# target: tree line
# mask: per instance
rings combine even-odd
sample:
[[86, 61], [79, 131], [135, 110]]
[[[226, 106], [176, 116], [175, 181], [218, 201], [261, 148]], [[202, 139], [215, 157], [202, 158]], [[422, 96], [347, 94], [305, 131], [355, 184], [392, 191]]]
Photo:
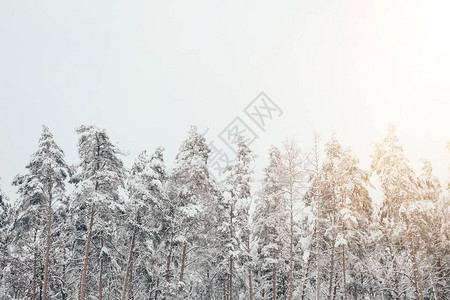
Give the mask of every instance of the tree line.
[[[450, 179], [443, 187], [433, 174], [431, 163], [424, 160], [420, 173], [413, 170], [396, 135], [394, 126], [390, 126], [384, 139], [374, 146], [370, 170], [364, 170], [350, 148], [342, 145], [335, 135], [323, 145], [318, 136], [314, 136], [314, 147], [309, 151], [301, 151], [295, 140], [288, 140], [278, 147], [273, 145], [268, 152], [268, 160], [261, 179], [254, 176], [254, 154], [241, 136], [235, 139], [237, 150], [236, 158], [224, 171], [223, 180], [217, 181], [208, 173], [208, 159], [211, 151], [204, 136], [192, 127], [182, 144], [171, 168], [166, 167], [163, 148], [157, 148], [153, 153], [141, 152], [130, 169], [125, 167], [122, 158], [124, 154], [111, 140], [106, 131], [95, 126], [82, 126], [77, 129], [79, 161], [77, 165], [69, 165], [48, 128], [44, 126], [37, 148], [26, 167], [27, 173], [16, 176], [11, 184], [17, 187], [18, 199], [12, 206], [0, 189], [0, 299], [109, 299], [113, 300], [204, 299], [232, 300], [237, 299], [328, 299], [445, 299], [450, 293]], [[381, 199], [371, 199], [372, 182], [376, 182]]]

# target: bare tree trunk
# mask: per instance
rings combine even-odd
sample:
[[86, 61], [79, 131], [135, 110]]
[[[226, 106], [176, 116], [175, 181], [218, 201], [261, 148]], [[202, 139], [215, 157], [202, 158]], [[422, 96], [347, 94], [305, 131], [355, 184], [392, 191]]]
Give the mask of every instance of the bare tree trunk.
[[[329, 299], [332, 299], [333, 283], [334, 267], [334, 263], [335, 247], [336, 237], [335, 233], [333, 233], [333, 237], [331, 245], [332, 249], [330, 260], [330, 270], [329, 289]], [[336, 215], [336, 200], [334, 196], [333, 198], [333, 202], [332, 221], [332, 227], [334, 230], [335, 225]], [[336, 285], [334, 289], [334, 294], [336, 294]]]
[[[36, 298], [37, 279], [37, 248], [35, 245], [34, 250], [34, 254], [33, 271], [33, 275], [32, 292], [32, 300], [35, 300]], [[34, 244], [36, 243], [37, 237], [37, 229], [35, 229], [34, 240]]]
[[100, 260], [99, 277], [98, 287], [99, 289], [99, 300], [102, 300], [102, 281], [103, 263], [104, 263], [103, 259], [103, 255], [102, 251], [104, 242], [103, 239], [103, 235], [102, 233], [101, 239], [100, 252], [101, 250], [100, 256]]
[[346, 281], [346, 274], [345, 257], [345, 245], [342, 245], [342, 256], [343, 280], [343, 284], [344, 300], [347, 300], [347, 296]]
[[134, 300], [133, 283], [133, 257], [131, 257], [131, 264], [129, 272], [130, 272], [129, 279], [129, 291], [128, 289], [129, 300]]
[[91, 209], [89, 228], [88, 235], [86, 243], [85, 254], [83, 268], [80, 282], [79, 299], [80, 300], [85, 300], [86, 281], [88, 262], [89, 253], [90, 249], [90, 245], [92, 237], [93, 224], [94, 220], [95, 209], [94, 204]]
[[[273, 264], [272, 274], [273, 272], [272, 276], [273, 288], [272, 286], [273, 292], [273, 300], [277, 300], [277, 296], [276, 275], [276, 266], [277, 266], [275, 262]], [[273, 249], [273, 256], [274, 262], [276, 259], [276, 251], [277, 250]]]
[[249, 267], [248, 273], [249, 273], [248, 277], [249, 283], [249, 297], [250, 295], [249, 299], [252, 300], [253, 300], [253, 293], [252, 278], [252, 273], [250, 268]]
[[[252, 274], [251, 267], [249, 267], [248, 271], [249, 289], [249, 299], [252, 300], [253, 300], [253, 293], [252, 278]], [[248, 237], [247, 240], [247, 245], [248, 251], [250, 254], [250, 237]]]
[[418, 294], [416, 298], [422, 300], [424, 299], [422, 285], [418, 268], [415, 250], [414, 247], [411, 234], [412, 233], [408, 232], [409, 246], [413, 263], [413, 268], [414, 284], [417, 294]]
[[42, 299], [46, 299], [48, 283], [49, 271], [48, 272], [49, 266], [49, 258], [51, 242], [51, 233], [52, 211], [52, 185], [53, 187], [52, 178], [52, 169], [50, 169], [49, 172], [49, 183], [48, 194], [49, 198], [48, 203], [48, 210], [47, 229], [46, 250], [44, 269], [43, 295]]
[[289, 280], [289, 295], [288, 299], [290, 300], [292, 299], [293, 289], [293, 196], [292, 179], [290, 179], [290, 230], [290, 259]]
[[172, 256], [173, 246], [174, 233], [174, 229], [172, 225], [172, 229], [170, 245], [169, 254], [167, 258], [167, 263], [165, 279], [168, 282], [170, 278], [170, 268]]
[[[319, 228], [320, 224], [320, 201], [316, 198], [317, 194], [317, 187], [314, 190], [314, 199], [315, 197], [317, 207], [316, 208], [315, 232], [316, 244], [316, 258], [317, 262], [316, 271], [316, 300], [320, 300], [320, 283], [321, 285], [320, 278], [320, 238], [319, 240], [320, 230]], [[314, 172], [316, 177], [319, 176], [320, 164], [319, 144], [320, 140], [320, 136], [315, 132], [314, 137], [313, 157], [311, 163]]]
[[134, 247], [136, 231], [134, 231], [132, 237], [131, 243], [128, 260], [126, 271], [124, 279], [122, 295], [122, 300], [125, 300], [126, 296], [127, 287], [128, 281], [128, 276], [129, 276], [132, 259], [132, 255]]
[[316, 246], [317, 267], [316, 282], [316, 300], [320, 300], [320, 244], [318, 236], [319, 232], [317, 229], [317, 234], [316, 241], [317, 245]]
[[329, 299], [332, 299], [333, 283], [334, 267], [334, 263], [335, 245], [335, 238], [333, 238], [332, 243], [332, 250], [330, 260], [330, 266], [329, 285]]
[[[180, 285], [183, 281], [184, 272], [185, 268], [186, 252], [186, 243], [184, 243], [183, 248], [182, 255], [182, 259], [180, 273], [179, 283]], [[178, 292], [181, 292], [182, 288], [181, 284], [178, 289]]]
[[64, 262], [62, 267], [63, 273], [62, 277], [63, 281], [63, 282], [61, 285], [61, 290], [62, 300], [65, 300], [67, 295], [66, 292], [65, 288], [66, 282], [66, 249], [64, 245], [63, 246], [63, 260]]

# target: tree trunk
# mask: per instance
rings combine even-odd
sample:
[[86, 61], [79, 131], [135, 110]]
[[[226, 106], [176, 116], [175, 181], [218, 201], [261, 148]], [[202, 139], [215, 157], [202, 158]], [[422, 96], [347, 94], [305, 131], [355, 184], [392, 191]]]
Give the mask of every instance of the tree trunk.
[[103, 263], [104, 263], [103, 258], [103, 253], [102, 251], [104, 243], [103, 239], [103, 235], [101, 236], [100, 255], [100, 260], [99, 277], [98, 287], [99, 291], [99, 300], [102, 300], [102, 281]]
[[170, 268], [172, 256], [173, 246], [174, 233], [174, 229], [172, 225], [172, 229], [170, 245], [169, 254], [167, 258], [167, 263], [165, 279], [168, 282], [170, 278]]
[[[317, 265], [316, 284], [316, 300], [320, 300], [320, 245], [319, 238], [317, 237], [316, 240], [317, 244], [316, 249]], [[317, 229], [317, 235], [319, 234], [319, 231]]]
[[249, 273], [248, 277], [249, 283], [249, 299], [252, 300], [253, 300], [253, 294], [252, 277], [252, 273], [250, 268], [249, 267], [248, 273]]
[[67, 297], [67, 295], [65, 290], [66, 280], [67, 282], [66, 275], [66, 248], [64, 243], [65, 239], [67, 236], [65, 228], [63, 226], [63, 234], [64, 238], [61, 239], [61, 244], [60, 246], [63, 250], [63, 255], [62, 260], [63, 258], [62, 271], [62, 280], [60, 290], [61, 288], [61, 300], [65, 300]]
[[414, 284], [416, 291], [417, 295], [418, 294], [416, 298], [422, 300], [424, 299], [422, 285], [418, 268], [416, 256], [411, 234], [409, 231], [408, 236], [409, 242], [409, 246], [413, 263], [413, 268]]
[[[186, 252], [186, 243], [184, 243], [183, 248], [182, 255], [182, 259], [180, 273], [179, 284], [181, 284], [182, 284], [183, 280], [184, 272], [185, 268]], [[182, 288], [182, 286], [180, 285], [178, 289], [178, 292], [181, 292]]]
[[[32, 291], [32, 300], [36, 300], [36, 296], [37, 280], [37, 248], [35, 245], [34, 249], [34, 253], [33, 270], [33, 274]], [[37, 229], [35, 229], [34, 238], [34, 244], [36, 243], [37, 237]]]
[[320, 300], [320, 242], [318, 237], [319, 233], [319, 230], [317, 230], [316, 233], [317, 234], [316, 241], [317, 245], [316, 246], [317, 267], [316, 282], [316, 300]]
[[335, 246], [335, 238], [333, 238], [332, 243], [332, 250], [330, 260], [330, 266], [329, 285], [329, 299], [332, 299], [333, 285], [334, 266], [334, 262]]
[[346, 281], [346, 274], [345, 257], [345, 245], [342, 245], [342, 259], [343, 277], [343, 286], [344, 300], [347, 300], [347, 296]]
[[92, 205], [90, 217], [88, 236], [86, 242], [85, 254], [83, 267], [82, 274], [80, 282], [79, 299], [80, 300], [85, 300], [86, 281], [88, 262], [89, 253], [90, 249], [90, 245], [92, 237], [93, 224], [94, 220], [94, 216], [95, 210], [94, 205]]
[[[252, 274], [251, 267], [249, 267], [248, 271], [249, 289], [249, 299], [252, 300], [253, 300], [253, 293], [252, 278]], [[250, 237], [248, 237], [247, 240], [247, 245], [248, 251], [250, 254]]]
[[[276, 278], [276, 264], [274, 261], [273, 266], [272, 273], [272, 278], [273, 288], [272, 286], [273, 292], [273, 300], [277, 300], [277, 295]], [[276, 260], [276, 251], [277, 250], [273, 249], [273, 259]]]
[[287, 299], [291, 300], [292, 299], [293, 289], [293, 198], [292, 181], [290, 184], [290, 259], [289, 280], [289, 298]]
[[131, 243], [128, 260], [126, 271], [124, 279], [122, 295], [122, 300], [125, 300], [126, 296], [127, 287], [128, 281], [128, 276], [129, 276], [132, 259], [132, 255], [134, 247], [136, 231], [134, 231], [132, 237]]
[[133, 283], [133, 256], [131, 259], [131, 264], [129, 272], [130, 272], [129, 279], [129, 291], [128, 289], [129, 300], [134, 300]]
[[[333, 233], [333, 237], [331, 245], [332, 249], [330, 260], [330, 269], [329, 288], [329, 299], [331, 300], [332, 298], [333, 284], [334, 266], [334, 262], [335, 248], [336, 237], [335, 233]], [[336, 200], [334, 196], [333, 198], [333, 202], [332, 221], [332, 227], [334, 230], [335, 225], [336, 215]], [[336, 286], [334, 289], [334, 295], [336, 291]]]
[[51, 242], [51, 233], [52, 211], [52, 185], [53, 187], [52, 178], [52, 169], [50, 169], [49, 172], [49, 183], [48, 194], [49, 198], [48, 203], [48, 210], [47, 229], [46, 250], [45, 258], [44, 271], [43, 293], [43, 299], [46, 300], [47, 290], [48, 286], [49, 268], [49, 258]]

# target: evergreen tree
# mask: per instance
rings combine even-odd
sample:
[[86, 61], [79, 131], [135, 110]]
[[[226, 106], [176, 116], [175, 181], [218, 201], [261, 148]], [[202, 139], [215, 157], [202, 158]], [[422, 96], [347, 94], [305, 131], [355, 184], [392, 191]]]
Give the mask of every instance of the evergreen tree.
[[[242, 136], [238, 136], [235, 142], [237, 146], [237, 157], [224, 171], [225, 179], [223, 185], [224, 196], [223, 199], [223, 206], [228, 213], [228, 230], [227, 234], [229, 238], [227, 245], [229, 254], [228, 293], [230, 299], [234, 299], [235, 295], [239, 298], [246, 297], [253, 300], [253, 294], [252, 287], [253, 281], [252, 277], [251, 254], [250, 208], [251, 202], [251, 177], [253, 173], [253, 169], [254, 155], [245, 142]], [[245, 286], [247, 290], [246, 296], [242, 293], [232, 292], [236, 285], [241, 292]]]
[[[171, 240], [168, 251], [166, 277], [167, 286], [166, 293], [167, 299], [177, 294], [188, 294], [196, 292], [203, 287], [202, 283], [208, 275], [210, 266], [206, 257], [203, 257], [207, 249], [210, 226], [213, 216], [211, 212], [215, 211], [216, 204], [214, 188], [214, 184], [209, 175], [207, 163], [210, 150], [203, 135], [198, 133], [196, 127], [192, 127], [187, 138], [182, 144], [176, 158], [175, 164], [169, 178], [169, 194], [171, 210], [169, 217], [171, 224]], [[174, 266], [179, 266], [177, 277], [172, 270], [172, 262]], [[189, 270], [186, 267], [189, 260]], [[172, 280], [174, 276], [179, 278]]]
[[[417, 255], [419, 240], [415, 234], [417, 228], [415, 222], [411, 217], [411, 214], [422, 198], [422, 194], [418, 179], [411, 167], [395, 134], [395, 127], [391, 125], [388, 130], [388, 134], [382, 142], [376, 145], [375, 150], [372, 156], [372, 170], [378, 175], [384, 196], [383, 203], [381, 209], [381, 230], [383, 230], [386, 240], [391, 236], [396, 242], [408, 248], [410, 257], [412, 262], [412, 266], [407, 268], [412, 269], [413, 289], [409, 289], [407, 292], [408, 297], [424, 300], [422, 282]], [[393, 297], [398, 300], [401, 296], [402, 290], [402, 286], [409, 286], [408, 280], [404, 279], [404, 284], [400, 285], [400, 273], [398, 260], [407, 263], [405, 249], [401, 247], [398, 250], [403, 252], [404, 257], [398, 257], [393, 253], [391, 254], [394, 271], [394, 284], [395, 288]], [[397, 251], [395, 249], [391, 247], [392, 251]]]
[[301, 200], [304, 193], [303, 189], [306, 173], [305, 161], [298, 146], [294, 140], [288, 140], [284, 142], [284, 147], [281, 158], [281, 167], [283, 176], [281, 178], [281, 185], [283, 189], [283, 195], [286, 199], [287, 206], [286, 209], [289, 213], [289, 258], [288, 281], [288, 299], [291, 300], [294, 296], [295, 285], [294, 278], [294, 273], [297, 268], [294, 256], [297, 252], [295, 248], [300, 247], [299, 240], [299, 228], [294, 217], [304, 206]]
[[[149, 158], [145, 151], [141, 153], [132, 168], [128, 182], [128, 192], [130, 201], [128, 205], [128, 232], [131, 232], [131, 239], [129, 253], [122, 294], [122, 299], [125, 299], [127, 290], [131, 297], [135, 296], [139, 299], [150, 298], [156, 291], [159, 280], [163, 278], [164, 274], [165, 261], [164, 256], [164, 242], [170, 238], [170, 221], [168, 214], [170, 210], [166, 193], [167, 174], [164, 161], [162, 148], [157, 148], [153, 155]], [[133, 265], [136, 270], [136, 276], [138, 279], [133, 281]], [[133, 285], [135, 293], [133, 294]]]
[[[71, 199], [71, 214], [75, 216], [74, 224], [75, 228], [73, 230], [87, 234], [85, 241], [85, 248], [79, 288], [79, 300], [85, 300], [87, 290], [89, 294], [94, 294], [95, 280], [88, 281], [89, 258], [91, 250], [91, 241], [95, 242], [98, 248], [94, 248], [99, 258], [99, 262], [95, 261], [90, 266], [95, 265], [98, 273], [98, 298], [101, 300], [103, 296], [103, 283], [104, 263], [107, 262], [111, 272], [107, 278], [109, 294], [116, 298], [120, 291], [120, 285], [116, 281], [114, 273], [121, 269], [116, 259], [121, 257], [115, 252], [114, 243], [116, 230], [124, 211], [123, 203], [118, 190], [123, 187], [126, 173], [122, 161], [119, 156], [124, 154], [110, 139], [105, 130], [100, 129], [94, 126], [82, 126], [76, 130], [79, 135], [78, 149], [80, 160], [76, 173], [71, 180], [76, 186]], [[79, 246], [80, 240], [76, 240]], [[85, 218], [89, 214], [88, 220]]]
[[64, 154], [54, 141], [53, 136], [47, 127], [43, 125], [43, 131], [39, 141], [38, 149], [31, 157], [30, 163], [26, 166], [28, 173], [24, 175], [19, 175], [15, 177], [13, 184], [18, 186], [18, 190], [21, 197], [17, 210], [17, 215], [14, 222], [14, 230], [17, 239], [22, 239], [22, 247], [27, 248], [32, 244], [31, 250], [33, 257], [32, 299], [38, 298], [38, 284], [40, 297], [45, 299], [48, 291], [49, 275], [49, 263], [51, 246], [52, 206], [52, 201], [61, 200], [65, 192], [65, 180], [70, 174], [70, 170], [64, 160]]
[[[11, 269], [11, 264], [12, 262], [9, 256], [7, 249], [9, 242], [9, 236], [8, 231], [11, 221], [11, 215], [12, 211], [10, 206], [8, 202], [8, 199], [1, 189], [0, 186], [0, 294], [5, 296], [10, 294], [10, 287], [8, 283], [10, 277]], [[4, 299], [1, 296], [0, 299]]]
[[284, 268], [283, 264], [287, 258], [285, 249], [289, 248], [286, 242], [289, 238], [289, 227], [287, 221], [289, 217], [286, 200], [283, 196], [282, 180], [281, 179], [284, 175], [281, 169], [281, 151], [277, 148], [272, 146], [269, 151], [269, 164], [264, 170], [264, 176], [262, 184], [262, 188], [257, 199], [255, 211], [253, 219], [255, 238], [258, 245], [259, 279], [259, 283], [258, 288], [261, 292], [261, 299], [276, 299], [285, 297], [278, 287], [279, 282], [278, 273]]

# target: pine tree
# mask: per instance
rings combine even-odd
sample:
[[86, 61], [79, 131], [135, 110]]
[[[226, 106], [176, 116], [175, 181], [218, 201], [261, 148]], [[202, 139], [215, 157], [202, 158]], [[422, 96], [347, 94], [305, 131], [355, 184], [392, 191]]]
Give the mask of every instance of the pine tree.
[[277, 274], [285, 259], [284, 249], [288, 248], [285, 241], [289, 239], [289, 227], [287, 221], [289, 217], [286, 200], [283, 196], [282, 180], [281, 179], [284, 175], [281, 168], [281, 151], [277, 148], [272, 146], [269, 151], [269, 164], [264, 170], [264, 177], [260, 194], [257, 200], [253, 221], [254, 231], [258, 246], [258, 256], [260, 275], [260, 283], [258, 288], [264, 294], [264, 298], [278, 299], [279, 295]]
[[[59, 200], [64, 196], [65, 188], [65, 180], [70, 174], [70, 170], [64, 160], [64, 153], [55, 143], [52, 135], [47, 127], [43, 125], [43, 131], [39, 141], [38, 150], [32, 155], [30, 163], [26, 167], [29, 173], [25, 175], [18, 175], [14, 180], [13, 184], [19, 187], [19, 192], [21, 196], [21, 201], [18, 208], [19, 213], [15, 221], [15, 228], [22, 230], [29, 228], [31, 233], [33, 234], [32, 241], [34, 245], [32, 298], [35, 299], [37, 295], [38, 278], [41, 271], [38, 264], [43, 252], [43, 248], [45, 248], [45, 254], [43, 268], [44, 270], [41, 294], [42, 298], [46, 299], [48, 290], [49, 276], [49, 264], [51, 243], [52, 209], [52, 201]], [[41, 242], [46, 234], [46, 242], [44, 247]], [[44, 230], [45, 216], [47, 214], [46, 231]], [[29, 239], [24, 243], [30, 243]]]
[[[171, 223], [171, 239], [168, 250], [166, 280], [168, 284], [166, 296], [187, 293], [194, 290], [200, 283], [202, 278], [206, 277], [208, 273], [208, 264], [202, 256], [205, 252], [204, 245], [208, 242], [204, 239], [207, 238], [212, 215], [207, 215], [215, 209], [215, 203], [214, 185], [208, 173], [207, 163], [210, 150], [203, 135], [198, 133], [196, 127], [192, 127], [187, 138], [182, 144], [176, 158], [175, 164], [169, 179], [169, 196], [172, 209], [170, 213]], [[172, 261], [179, 266], [178, 278], [174, 286], [172, 279]], [[180, 256], [174, 255], [177, 249]], [[189, 260], [190, 270], [186, 268]], [[189, 289], [184, 287], [189, 284]]]
[[422, 160], [423, 164], [422, 171], [418, 178], [419, 186], [422, 192], [423, 199], [410, 206], [407, 212], [408, 219], [414, 223], [415, 234], [420, 237], [418, 247], [423, 253], [423, 258], [425, 262], [424, 274], [428, 275], [429, 280], [424, 280], [423, 284], [425, 297], [428, 293], [433, 295], [434, 299], [439, 299], [444, 293], [441, 291], [445, 285], [442, 280], [442, 262], [449, 261], [449, 251], [445, 249], [445, 245], [448, 245], [448, 239], [444, 233], [445, 220], [448, 219], [449, 202], [446, 203], [439, 180], [433, 175], [431, 163], [423, 158]]
[[10, 205], [9, 205], [7, 196], [3, 192], [0, 186], [0, 295], [6, 295], [10, 294], [8, 282], [11, 266], [11, 261], [8, 254], [7, 247], [10, 241], [8, 231], [11, 221], [11, 217], [12, 211]]
[[[423, 300], [424, 297], [421, 277], [418, 263], [416, 246], [419, 244], [419, 240], [413, 239], [414, 232], [417, 230], [413, 220], [409, 217], [416, 204], [422, 199], [422, 194], [419, 187], [418, 179], [411, 167], [395, 134], [395, 127], [391, 125], [388, 130], [388, 133], [383, 142], [376, 145], [375, 150], [372, 156], [372, 170], [378, 175], [384, 195], [383, 204], [381, 208], [381, 220], [386, 239], [388, 239], [388, 234], [386, 233], [388, 229], [394, 230], [394, 235], [397, 235], [400, 241], [404, 241], [409, 249], [409, 253], [412, 263], [412, 275], [414, 287], [410, 297], [413, 295], [417, 299]], [[394, 271], [395, 297], [400, 298], [399, 274], [397, 258], [393, 256]], [[399, 231], [405, 226], [405, 230]]]
[[[103, 298], [102, 279], [105, 258], [111, 260], [110, 266], [114, 269], [115, 261], [111, 253], [113, 242], [113, 234], [120, 219], [112, 220], [112, 216], [123, 215], [123, 204], [119, 194], [119, 188], [124, 187], [125, 171], [122, 160], [118, 157], [124, 153], [116, 145], [112, 143], [106, 131], [93, 126], [81, 126], [77, 131], [79, 138], [78, 146], [80, 161], [76, 174], [70, 180], [77, 185], [72, 197], [71, 209], [73, 214], [79, 215], [75, 226], [84, 231], [86, 230], [85, 221], [81, 216], [89, 210], [89, 220], [79, 290], [79, 300], [84, 300], [86, 296], [88, 263], [93, 236], [99, 244], [98, 296], [100, 300]], [[113, 293], [111, 287], [107, 292]]]
[[[236, 283], [240, 286], [247, 286], [248, 290], [247, 295], [248, 299], [253, 299], [253, 286], [251, 262], [251, 241], [250, 222], [251, 188], [251, 177], [253, 173], [253, 169], [254, 155], [245, 142], [242, 136], [238, 136], [235, 142], [237, 146], [237, 157], [224, 171], [225, 179], [223, 185], [224, 196], [223, 201], [223, 205], [229, 213], [229, 227], [228, 231], [229, 239], [229, 265], [228, 294], [232, 300], [235, 294], [242, 298], [243, 295], [233, 292], [234, 283], [234, 279], [238, 279]], [[239, 277], [235, 276], [237, 273]]]
[[294, 140], [287, 140], [284, 144], [284, 148], [282, 154], [281, 166], [283, 175], [281, 185], [283, 188], [283, 194], [287, 201], [287, 210], [289, 213], [289, 261], [288, 284], [288, 299], [291, 300], [294, 296], [294, 275], [295, 263], [294, 258], [295, 252], [294, 248], [298, 242], [298, 236], [294, 217], [297, 213], [296, 211], [304, 205], [301, 203], [302, 195], [305, 192], [302, 190], [305, 179], [306, 173], [305, 161], [301, 154], [301, 152]]
[[[143, 280], [136, 280], [135, 287], [137, 298], [145, 298], [149, 294], [153, 294], [156, 282], [164, 276], [165, 259], [163, 255], [164, 251], [164, 242], [170, 238], [170, 219], [167, 217], [170, 209], [166, 193], [167, 175], [165, 167], [162, 148], [157, 148], [153, 155], [149, 158], [145, 151], [141, 153], [132, 168], [130, 176], [127, 184], [130, 201], [128, 205], [129, 210], [127, 224], [132, 233], [130, 245], [129, 253], [122, 294], [122, 299], [125, 299], [127, 290], [134, 296], [130, 286], [133, 269], [134, 265], [137, 275]], [[144, 294], [145, 290], [148, 294]], [[136, 252], [133, 256], [133, 251]]]

